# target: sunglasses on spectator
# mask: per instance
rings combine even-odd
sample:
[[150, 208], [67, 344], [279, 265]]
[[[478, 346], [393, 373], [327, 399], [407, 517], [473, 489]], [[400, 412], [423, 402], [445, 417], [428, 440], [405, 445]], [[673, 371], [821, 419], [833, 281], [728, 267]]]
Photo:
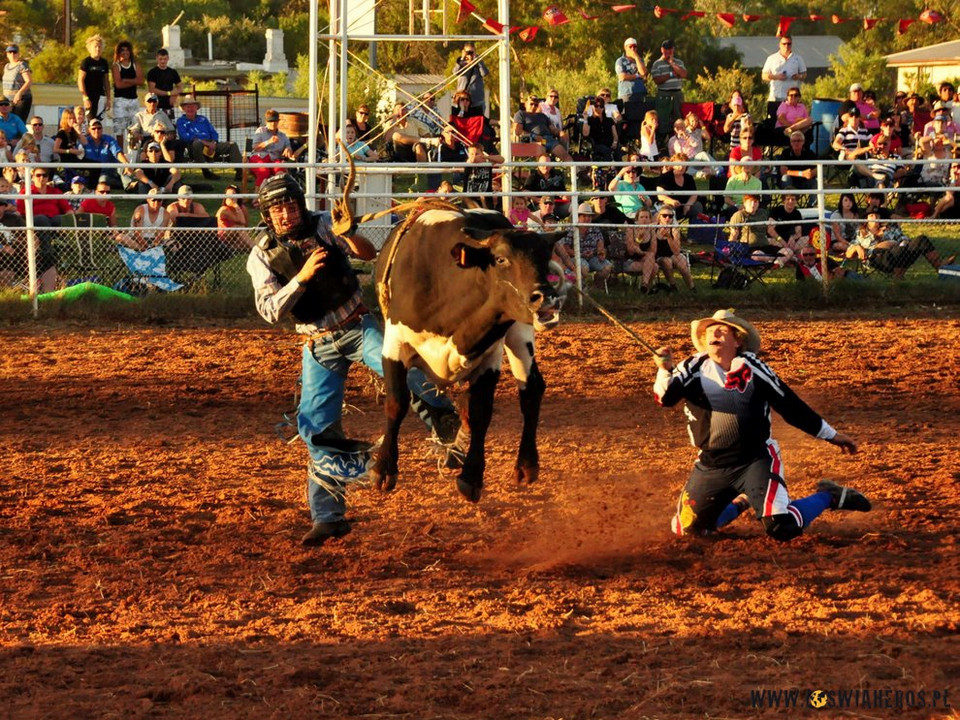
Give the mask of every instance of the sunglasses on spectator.
[[49, 175], [45, 172], [34, 172], [33, 177], [36, 178], [45, 178]]
[[361, 111], [363, 110], [357, 112], [357, 114], [361, 116], [369, 116], [369, 111]]
[[97, 189], [96, 194], [101, 195], [110, 195], [109, 190], [98, 190]]
[[599, 96], [602, 97], [606, 98], [611, 97], [611, 93], [607, 92], [603, 92], [605, 93], [600, 93]]
[[554, 98], [559, 99], [560, 96], [557, 94], [551, 94], [547, 96], [550, 98]]
[[45, 124], [42, 122], [31, 122], [30, 125], [34, 127], [41, 127]]
[[792, 42], [781, 42], [780, 44], [784, 46], [792, 46]]
[[800, 97], [800, 94], [798, 93], [792, 92], [787, 94], [788, 97]]
[[660, 214], [659, 212], [659, 217], [670, 218], [674, 218], [676, 214], [672, 213], [667, 213], [661, 212]]

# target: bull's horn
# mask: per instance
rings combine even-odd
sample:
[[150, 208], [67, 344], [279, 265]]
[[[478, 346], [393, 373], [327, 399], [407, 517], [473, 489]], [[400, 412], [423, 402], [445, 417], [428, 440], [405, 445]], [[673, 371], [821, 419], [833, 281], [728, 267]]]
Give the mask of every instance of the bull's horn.
[[332, 210], [333, 232], [338, 235], [350, 236], [355, 229], [354, 217], [350, 209], [349, 198], [356, 175], [356, 168], [352, 156], [341, 139], [336, 139], [349, 163], [350, 171], [345, 185], [342, 199], [335, 202]]

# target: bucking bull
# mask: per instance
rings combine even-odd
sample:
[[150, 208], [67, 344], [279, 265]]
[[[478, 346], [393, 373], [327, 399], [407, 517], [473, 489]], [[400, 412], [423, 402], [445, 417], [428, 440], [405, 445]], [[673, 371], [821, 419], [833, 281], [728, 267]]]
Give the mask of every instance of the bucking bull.
[[[476, 503], [481, 496], [485, 466], [484, 444], [491, 417], [504, 349], [519, 389], [523, 426], [515, 467], [516, 482], [531, 483], [538, 479], [539, 461], [536, 436], [542, 397], [546, 387], [535, 358], [534, 332], [559, 322], [560, 296], [547, 277], [553, 246], [565, 233], [540, 233], [514, 228], [502, 213], [483, 209], [462, 209], [441, 200], [419, 202], [408, 217], [393, 229], [376, 262], [375, 275], [377, 292], [385, 322], [383, 353], [386, 423], [383, 442], [369, 475], [381, 492], [394, 489], [398, 478], [398, 434], [411, 401], [405, 380], [408, 368], [419, 367], [440, 386], [466, 382], [468, 389], [460, 411], [463, 431], [469, 434], [469, 444], [457, 482], [461, 495]], [[349, 182], [339, 214], [348, 214]]]

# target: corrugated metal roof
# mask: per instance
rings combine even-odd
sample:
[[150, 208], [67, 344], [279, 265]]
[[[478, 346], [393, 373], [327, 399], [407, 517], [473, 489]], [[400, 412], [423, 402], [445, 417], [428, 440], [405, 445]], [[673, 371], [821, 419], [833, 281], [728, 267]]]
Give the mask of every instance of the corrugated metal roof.
[[445, 80], [445, 76], [436, 74], [394, 74], [390, 78], [398, 84], [405, 85], [413, 84], [416, 85], [435, 85], [439, 84]]
[[[779, 38], [772, 36], [732, 36], [717, 38], [718, 45], [725, 47], [734, 47], [743, 55], [743, 66], [749, 68], [761, 68], [769, 56], [779, 50]], [[828, 68], [832, 65], [827, 56], [837, 54], [843, 42], [838, 36], [818, 36], [792, 35], [793, 48], [803, 59], [808, 68]]]
[[907, 65], [960, 64], [960, 40], [955, 40], [891, 54], [885, 56], [889, 66]]

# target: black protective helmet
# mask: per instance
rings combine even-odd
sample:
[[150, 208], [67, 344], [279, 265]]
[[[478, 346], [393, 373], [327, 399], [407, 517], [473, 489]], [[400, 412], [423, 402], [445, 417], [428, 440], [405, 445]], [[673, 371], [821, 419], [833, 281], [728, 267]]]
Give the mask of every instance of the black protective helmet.
[[267, 178], [261, 185], [258, 191], [259, 208], [263, 219], [267, 226], [274, 230], [270, 219], [269, 208], [293, 200], [299, 205], [302, 221], [306, 221], [307, 211], [304, 192], [298, 182], [288, 173], [280, 173]]

